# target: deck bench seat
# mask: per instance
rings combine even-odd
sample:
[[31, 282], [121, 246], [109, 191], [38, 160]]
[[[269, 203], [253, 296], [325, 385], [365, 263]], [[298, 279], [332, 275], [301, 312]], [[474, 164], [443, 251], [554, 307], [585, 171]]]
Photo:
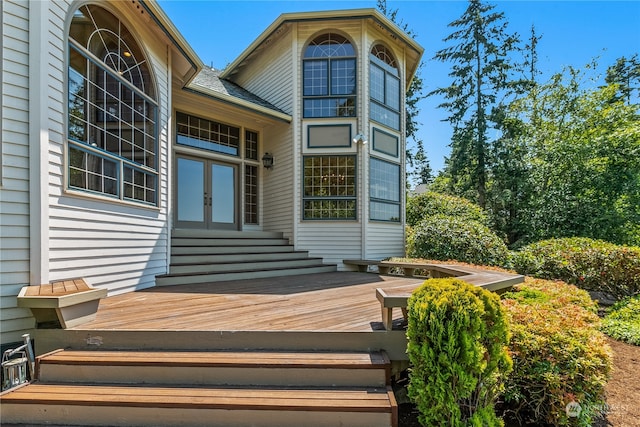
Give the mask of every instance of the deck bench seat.
[[100, 299], [107, 296], [107, 290], [90, 287], [81, 277], [76, 279], [64, 280], [36, 286], [26, 286], [22, 288], [17, 298], [17, 307], [29, 308], [35, 317], [38, 326], [48, 326], [61, 327], [65, 329], [80, 325], [95, 319]]
[[371, 266], [379, 266], [380, 261], [373, 260], [353, 259], [346, 259], [342, 261], [346, 265], [350, 265], [355, 266], [357, 267], [359, 272], [367, 272], [370, 265]]
[[[456, 277], [465, 282], [499, 293], [507, 292], [513, 285], [524, 282], [524, 276], [520, 275], [458, 265], [440, 264], [421, 264], [417, 263], [412, 265], [413, 270], [420, 269], [430, 271], [430, 277]], [[376, 289], [376, 297], [381, 305], [382, 322], [386, 330], [392, 330], [393, 313], [393, 309], [398, 307], [401, 308], [405, 322], [407, 319], [407, 307], [408, 299], [416, 288], [416, 285], [406, 285], [401, 287], [379, 288]], [[410, 264], [408, 263], [389, 263], [383, 262], [392, 266], [403, 266], [394, 264]], [[411, 271], [411, 277], [414, 271]]]

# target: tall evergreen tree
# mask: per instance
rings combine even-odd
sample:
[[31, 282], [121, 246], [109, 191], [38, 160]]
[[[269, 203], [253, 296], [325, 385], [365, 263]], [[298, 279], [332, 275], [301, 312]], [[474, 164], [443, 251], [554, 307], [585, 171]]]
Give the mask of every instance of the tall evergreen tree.
[[618, 58], [615, 64], [607, 69], [605, 80], [608, 84], [617, 84], [619, 88], [619, 94], [617, 98], [627, 103], [627, 105], [631, 105], [633, 100], [632, 96], [635, 91], [636, 94], [635, 103], [638, 103], [638, 96], [640, 96], [640, 60], [638, 54], [634, 54], [629, 60], [625, 57]]
[[450, 115], [447, 119], [453, 126], [452, 147], [451, 157], [447, 160], [447, 170], [456, 193], [473, 198], [480, 206], [485, 207], [491, 142], [488, 137], [488, 131], [496, 125], [492, 121], [491, 111], [498, 105], [501, 98], [512, 89], [511, 73], [515, 70], [509, 55], [516, 51], [519, 40], [517, 35], [507, 33], [507, 24], [503, 13], [494, 12], [495, 6], [476, 0], [469, 0], [468, 7], [460, 18], [448, 24], [454, 31], [443, 40], [454, 44], [437, 52], [434, 59], [452, 64], [449, 75], [453, 80], [450, 86], [432, 91], [429, 95], [440, 95], [446, 99], [438, 107], [448, 110]]

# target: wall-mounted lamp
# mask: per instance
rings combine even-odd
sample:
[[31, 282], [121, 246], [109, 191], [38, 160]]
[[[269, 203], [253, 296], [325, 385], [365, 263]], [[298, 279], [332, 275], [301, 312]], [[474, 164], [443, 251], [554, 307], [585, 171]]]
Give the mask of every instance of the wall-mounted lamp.
[[359, 143], [365, 145], [363, 144], [367, 144], [368, 140], [367, 142], [365, 135], [363, 133], [359, 133], [353, 137], [353, 143], [357, 144]]
[[273, 155], [267, 152], [263, 155], [262, 159], [263, 167], [266, 169], [270, 169], [273, 167], [274, 163], [274, 159]]

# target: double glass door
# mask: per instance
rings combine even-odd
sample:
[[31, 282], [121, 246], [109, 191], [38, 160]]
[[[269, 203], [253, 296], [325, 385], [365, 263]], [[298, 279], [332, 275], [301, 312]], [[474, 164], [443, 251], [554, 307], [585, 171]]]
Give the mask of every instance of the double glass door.
[[176, 228], [227, 229], [238, 230], [238, 179], [237, 166], [205, 159], [178, 156], [176, 168]]

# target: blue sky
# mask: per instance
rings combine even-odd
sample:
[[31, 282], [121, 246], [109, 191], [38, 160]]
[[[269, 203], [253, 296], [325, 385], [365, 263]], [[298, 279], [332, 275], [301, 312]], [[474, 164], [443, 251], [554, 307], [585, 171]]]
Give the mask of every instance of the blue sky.
[[[566, 66], [582, 67], [597, 57], [601, 73], [619, 57], [640, 53], [640, 1], [489, 1], [496, 6], [495, 11], [504, 12], [511, 32], [516, 32], [525, 40], [533, 24], [542, 38], [538, 46], [539, 69], [543, 72], [542, 81]], [[211, 1], [159, 0], [161, 6], [205, 64], [221, 69], [238, 57], [281, 13], [362, 8], [376, 8], [376, 0], [314, 1]], [[397, 20], [408, 25], [416, 35], [416, 39], [424, 48], [422, 77], [425, 84], [425, 92], [448, 85], [450, 80], [448, 76], [449, 66], [432, 60], [435, 52], [447, 46], [442, 40], [452, 31], [446, 25], [461, 16], [467, 5], [466, 1], [387, 0], [387, 8], [398, 9]], [[444, 157], [449, 155], [451, 131], [448, 123], [440, 121], [446, 117], [446, 112], [436, 108], [441, 100], [431, 97], [421, 102], [419, 121], [421, 125], [418, 137], [423, 140], [432, 167], [436, 172], [443, 167]]]

